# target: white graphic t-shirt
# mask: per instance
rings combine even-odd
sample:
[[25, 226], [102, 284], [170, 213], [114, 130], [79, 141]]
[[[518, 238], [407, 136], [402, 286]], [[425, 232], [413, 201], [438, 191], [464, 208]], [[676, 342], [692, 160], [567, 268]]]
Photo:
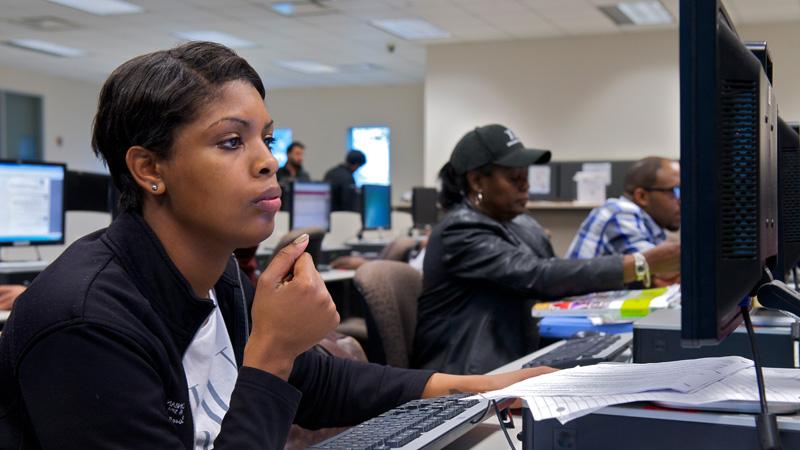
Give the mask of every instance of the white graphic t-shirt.
[[194, 424], [195, 450], [207, 450], [213, 448], [213, 443], [220, 430], [222, 420], [227, 411], [238, 374], [231, 342], [213, 290], [208, 294], [215, 307], [194, 337], [183, 357], [183, 365], [188, 383], [190, 404]]

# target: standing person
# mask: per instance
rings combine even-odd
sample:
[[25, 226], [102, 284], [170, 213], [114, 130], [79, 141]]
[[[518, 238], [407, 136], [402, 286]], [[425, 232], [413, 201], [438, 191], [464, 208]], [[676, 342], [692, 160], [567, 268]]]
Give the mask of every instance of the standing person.
[[625, 284], [656, 273], [677, 271], [680, 263], [680, 247], [674, 244], [663, 244], [638, 255], [613, 255], [584, 260], [571, 260], [555, 258], [550, 241], [543, 229], [526, 211], [528, 196], [528, 165], [548, 163], [551, 152], [525, 148], [512, 131], [501, 125], [488, 125], [471, 130], [460, 139], [440, 173], [441, 182], [440, 203], [448, 212], [439, 224], [435, 226], [428, 242], [423, 268], [423, 291], [418, 301], [418, 316], [412, 366], [455, 373], [482, 373], [521, 357], [537, 348], [537, 323], [530, 317], [533, 300], [555, 299], [571, 295], [622, 288]]
[[552, 369], [515, 371], [503, 375], [466, 377], [353, 362], [306, 351], [339, 323], [337, 311], [309, 255], [304, 253], [309, 235], [303, 235], [277, 253], [252, 290], [232, 256], [234, 249], [254, 246], [270, 235], [280, 203], [276, 161], [270, 151], [274, 121], [265, 108], [263, 83], [253, 68], [230, 49], [214, 43], [192, 42], [172, 49], [139, 56], [118, 67], [101, 88], [91, 146], [104, 160], [120, 193], [121, 214], [110, 225], [75, 242], [23, 292], [0, 338], [0, 448], [33, 449], [157, 448], [282, 449], [292, 421], [308, 428], [353, 425], [414, 398], [442, 395], [454, 390], [471, 392], [497, 388]]
[[347, 155], [344, 162], [328, 170], [324, 177], [324, 181], [331, 184], [331, 211], [350, 211], [359, 212], [360, 208], [358, 192], [353, 174], [366, 163], [366, 157], [363, 152], [356, 150], [350, 150]]
[[305, 171], [303, 167], [305, 148], [304, 144], [298, 141], [293, 141], [287, 149], [287, 161], [285, 165], [277, 171], [277, 178], [282, 190], [282, 195], [281, 197], [283, 210], [288, 210], [289, 204], [288, 198], [291, 194], [291, 185], [293, 181], [308, 182], [312, 181], [310, 175]]
[[681, 217], [680, 202], [680, 171], [678, 163], [662, 157], [647, 157], [635, 163], [627, 172], [624, 183], [624, 193], [621, 197], [608, 199], [603, 205], [592, 210], [578, 231], [567, 252], [567, 258], [590, 258], [603, 255], [640, 253], [665, 242], [667, 238], [665, 230], [674, 232], [679, 230]]

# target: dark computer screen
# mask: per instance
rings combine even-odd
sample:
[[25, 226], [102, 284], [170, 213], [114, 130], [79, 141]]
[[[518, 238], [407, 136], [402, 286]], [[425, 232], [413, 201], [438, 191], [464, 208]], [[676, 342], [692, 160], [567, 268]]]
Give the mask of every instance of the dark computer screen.
[[800, 258], [800, 139], [797, 132], [793, 130], [789, 124], [779, 118], [777, 138], [778, 150], [778, 255], [773, 276], [784, 282], [786, 273], [794, 267]]
[[362, 230], [391, 229], [391, 189], [390, 185], [380, 185], [366, 184], [362, 186]]
[[64, 203], [66, 211], [84, 211], [111, 212], [114, 208], [116, 201], [116, 192], [113, 188], [113, 184], [110, 176], [105, 174], [68, 170], [65, 175], [64, 192]]
[[64, 191], [65, 165], [55, 163], [25, 163], [6, 161], [0, 161], [0, 246], [27, 245], [62, 244], [64, 240]]
[[412, 204], [411, 209], [414, 228], [421, 229], [435, 225], [438, 222], [439, 212], [437, 203], [438, 195], [436, 188], [416, 187], [412, 191]]
[[291, 187], [290, 216], [290, 229], [292, 230], [300, 228], [313, 227], [322, 229], [326, 231], [330, 231], [331, 195], [331, 189], [330, 184], [326, 183], [308, 182], [300, 182], [294, 181]]
[[758, 287], [765, 268], [774, 262], [777, 249], [776, 139], [774, 128], [777, 123], [777, 108], [770, 83], [759, 61], [740, 40], [724, 7], [718, 0], [682, 0], [680, 6], [681, 205], [682, 209], [681, 234], [682, 344], [690, 347], [717, 344], [742, 322], [739, 304]]

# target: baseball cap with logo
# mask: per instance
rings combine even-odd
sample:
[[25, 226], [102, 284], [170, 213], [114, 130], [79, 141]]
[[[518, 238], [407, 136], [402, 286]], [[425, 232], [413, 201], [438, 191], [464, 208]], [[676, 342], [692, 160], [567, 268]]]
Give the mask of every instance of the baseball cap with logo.
[[492, 164], [507, 167], [523, 167], [536, 164], [545, 164], [550, 161], [551, 152], [547, 150], [531, 149], [526, 149], [513, 132], [504, 126], [496, 124], [487, 125], [478, 127], [464, 135], [456, 145], [450, 157], [450, 162], [458, 174], [463, 174], [470, 170], [474, 170], [487, 164]]

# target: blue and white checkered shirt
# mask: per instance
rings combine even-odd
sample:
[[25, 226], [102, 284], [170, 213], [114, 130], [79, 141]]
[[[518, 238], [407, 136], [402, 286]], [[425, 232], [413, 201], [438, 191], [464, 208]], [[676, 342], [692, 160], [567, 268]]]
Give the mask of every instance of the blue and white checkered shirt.
[[588, 217], [584, 221], [566, 253], [566, 258], [583, 259], [612, 254], [627, 254], [645, 251], [665, 241], [666, 233], [644, 210], [624, 196], [617, 199], [608, 199], [605, 204], [592, 210]]

